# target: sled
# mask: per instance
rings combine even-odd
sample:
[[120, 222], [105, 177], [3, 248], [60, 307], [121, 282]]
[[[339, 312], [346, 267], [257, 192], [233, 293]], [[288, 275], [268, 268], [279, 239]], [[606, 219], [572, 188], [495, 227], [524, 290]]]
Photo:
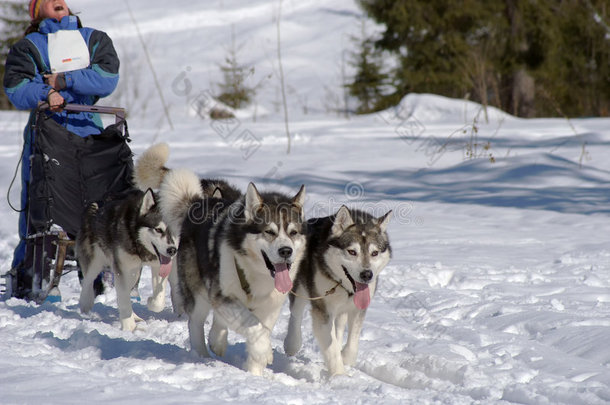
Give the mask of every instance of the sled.
[[59, 283], [64, 272], [78, 269], [74, 252], [74, 240], [80, 228], [82, 213], [88, 204], [94, 202], [101, 204], [118, 196], [132, 188], [133, 155], [128, 145], [129, 138], [124, 108], [67, 104], [63, 109], [69, 113], [93, 113], [114, 115], [116, 121], [104, 129], [100, 134], [81, 137], [69, 131], [53, 119], [47, 103], [41, 103], [36, 110], [34, 120], [28, 200], [26, 208], [27, 216], [26, 251], [23, 266], [19, 269], [12, 269], [4, 275], [5, 280], [0, 285], [6, 298], [15, 296], [40, 303], [60, 300]]

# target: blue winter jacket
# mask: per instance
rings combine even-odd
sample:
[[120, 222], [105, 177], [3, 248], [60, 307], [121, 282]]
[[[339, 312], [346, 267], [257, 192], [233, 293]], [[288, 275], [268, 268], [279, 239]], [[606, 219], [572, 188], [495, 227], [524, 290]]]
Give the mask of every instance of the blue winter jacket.
[[[6, 61], [4, 81], [5, 92], [12, 103], [19, 109], [35, 109], [39, 101], [46, 101], [50, 86], [44, 83], [43, 75], [51, 73], [48, 52], [47, 34], [62, 30], [79, 30], [88, 47], [90, 55], [90, 66], [86, 68], [65, 73], [66, 88], [60, 91], [67, 103], [94, 105], [99, 98], [111, 94], [118, 82], [119, 60], [110, 38], [103, 32], [88, 28], [78, 28], [79, 22], [76, 16], [66, 16], [60, 21], [53, 19], [45, 19], [40, 23], [39, 31], [29, 34], [12, 47]], [[53, 115], [54, 119], [70, 131], [82, 136], [99, 133], [101, 129], [101, 122], [97, 114], [85, 113], [71, 113], [61, 112]]]

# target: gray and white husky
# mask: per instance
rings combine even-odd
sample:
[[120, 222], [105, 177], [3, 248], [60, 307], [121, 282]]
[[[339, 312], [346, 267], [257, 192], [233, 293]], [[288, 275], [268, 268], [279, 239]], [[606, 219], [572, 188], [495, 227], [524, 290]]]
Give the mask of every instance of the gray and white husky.
[[164, 281], [171, 269], [171, 260], [177, 251], [177, 245], [171, 232], [164, 222], [153, 192], [150, 189], [146, 191], [134, 190], [127, 193], [124, 198], [104, 203], [101, 207], [96, 203], [90, 204], [85, 212], [80, 230], [76, 240], [76, 254], [83, 273], [82, 288], [79, 302], [81, 311], [86, 314], [92, 309], [95, 296], [93, 283], [98, 274], [106, 267], [110, 267], [114, 273], [120, 322], [123, 329], [133, 331], [137, 321], [141, 320], [133, 311], [130, 296], [130, 292], [140, 278], [142, 267], [146, 265], [152, 269], [153, 294], [148, 301], [148, 309], [157, 312], [163, 309], [165, 301]]
[[197, 196], [191, 192], [201, 186], [200, 180], [193, 173], [178, 168], [166, 174], [160, 189], [163, 212], [182, 213], [181, 238], [177, 257], [179, 289], [189, 319], [188, 324], [191, 348], [202, 356], [209, 356], [204, 333], [204, 323], [210, 311], [214, 310], [214, 321], [209, 335], [210, 347], [215, 354], [222, 356], [226, 352], [228, 328], [245, 336], [248, 353], [245, 368], [258, 376], [273, 359], [270, 336], [288, 292], [292, 289], [294, 278], [305, 249], [304, 214], [305, 186], [292, 198], [279, 193], [260, 193], [254, 184], [250, 183], [244, 196], [235, 202], [216, 196]]
[[[290, 299], [291, 314], [288, 332], [284, 342], [285, 352], [292, 357], [302, 345], [301, 330], [304, 309], [307, 303], [311, 302], [313, 331], [330, 375], [343, 374], [345, 370], [344, 366], [355, 364], [358, 348], [359, 339], [367, 308], [376, 289], [379, 274], [391, 259], [391, 248], [386, 230], [390, 217], [391, 211], [378, 219], [364, 212], [342, 206], [334, 216], [310, 219], [307, 223], [307, 253], [299, 268]], [[344, 332], [347, 324], [348, 330], [347, 342], [342, 351]]]

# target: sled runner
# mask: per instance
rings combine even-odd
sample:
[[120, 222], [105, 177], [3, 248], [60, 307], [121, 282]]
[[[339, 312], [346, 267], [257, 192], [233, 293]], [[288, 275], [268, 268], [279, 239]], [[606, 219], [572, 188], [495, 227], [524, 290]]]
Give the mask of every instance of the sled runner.
[[133, 187], [132, 178], [133, 166], [132, 153], [127, 143], [130, 141], [125, 118], [125, 112], [123, 108], [68, 104], [63, 108], [69, 113], [89, 113], [110, 114], [115, 116], [115, 123], [106, 127], [100, 134], [81, 137], [69, 131], [53, 119], [47, 103], [41, 103], [35, 112], [32, 140], [32, 154], [30, 158], [29, 189], [26, 208], [27, 228], [25, 258], [22, 265], [6, 274], [5, 293], [7, 297], [15, 296], [41, 302], [55, 296], [59, 299], [58, 285], [67, 261], [76, 265], [73, 255], [74, 240], [80, 227], [82, 214], [86, 205], [91, 202], [102, 203], [114, 198]]

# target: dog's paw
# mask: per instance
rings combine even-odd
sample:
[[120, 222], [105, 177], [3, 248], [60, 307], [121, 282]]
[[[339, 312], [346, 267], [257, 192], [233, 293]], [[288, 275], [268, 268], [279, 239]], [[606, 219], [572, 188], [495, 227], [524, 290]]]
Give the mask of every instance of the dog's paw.
[[205, 343], [193, 345], [193, 343], [191, 343], [191, 350], [199, 356], [199, 357], [203, 358], [207, 358], [211, 357], [209, 352], [206, 346], [205, 347]]
[[142, 319], [138, 317], [134, 314], [131, 314], [133, 315], [127, 318], [121, 319], [121, 329], [127, 331], [129, 331], [133, 332], [136, 328], [136, 322], [138, 321], [142, 321]]
[[205, 339], [201, 336], [202, 337], [197, 337], [191, 336], [190, 341], [190, 347], [192, 352], [195, 353], [200, 357], [205, 358], [209, 358], [210, 354], [206, 346], [206, 344]]
[[344, 365], [349, 366], [354, 366], [356, 363], [357, 353], [358, 352], [347, 347], [342, 350], [342, 358]]
[[216, 320], [212, 325], [209, 335], [209, 342], [210, 348], [217, 356], [224, 357], [228, 344], [228, 331], [226, 327], [221, 326]]
[[340, 352], [333, 352], [332, 356], [326, 357], [325, 355], [325, 362], [329, 376], [332, 377], [332, 376], [345, 374], [345, 369], [341, 354]]
[[251, 358], [249, 358], [246, 362], [244, 367], [247, 371], [256, 376], [262, 376], [263, 374], [263, 370], [265, 369], [265, 365], [259, 362], [258, 362]]
[[333, 366], [329, 366], [328, 371], [329, 376], [331, 377], [345, 374], [345, 369], [343, 364], [341, 363]]
[[185, 311], [183, 300], [177, 295], [179, 294], [174, 294], [172, 289], [172, 292], [171, 299], [173, 311], [176, 315], [180, 316], [181, 315], [186, 314], [186, 309]]
[[92, 294], [89, 294], [90, 296], [85, 295], [81, 294], [79, 301], [79, 306], [82, 313], [86, 314], [90, 312], [92, 308], [94, 303], [94, 299]]
[[121, 320], [121, 329], [127, 331], [133, 332], [135, 329], [136, 328], [136, 324], [135, 320], [131, 318], [129, 318]]
[[220, 357], [224, 357], [226, 353], [227, 346], [227, 342], [225, 338], [224, 342], [223, 340], [218, 341], [220, 340], [213, 339], [211, 335], [210, 338], [210, 343], [209, 343], [211, 351], [215, 354]]
[[273, 350], [271, 346], [268, 348], [267, 359], [267, 364], [270, 365], [273, 363]]
[[291, 333], [290, 329], [284, 341], [284, 350], [287, 356], [294, 356], [301, 349], [302, 343], [300, 333], [292, 333]]
[[245, 369], [255, 375], [261, 375], [269, 362], [273, 360], [273, 355], [269, 335], [263, 334], [263, 338], [259, 339], [254, 342], [247, 342], [248, 356]]
[[155, 312], [157, 313], [162, 311], [165, 307], [165, 301], [164, 297], [149, 297], [147, 301], [147, 307], [150, 311]]

